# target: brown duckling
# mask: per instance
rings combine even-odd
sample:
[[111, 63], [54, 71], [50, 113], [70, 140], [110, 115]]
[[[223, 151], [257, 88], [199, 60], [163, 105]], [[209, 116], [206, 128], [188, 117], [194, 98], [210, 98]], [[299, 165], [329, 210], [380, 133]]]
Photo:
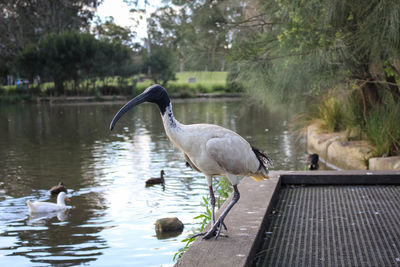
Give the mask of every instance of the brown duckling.
[[149, 186], [157, 184], [164, 184], [165, 180], [164, 179], [164, 170], [161, 170], [160, 175], [160, 177], [158, 178], [151, 178], [146, 181], [146, 186]]
[[57, 184], [59, 185], [54, 186], [50, 189], [50, 193], [53, 195], [57, 195], [61, 192], [69, 193], [68, 192], [68, 191], [66, 187], [64, 185], [62, 181]]

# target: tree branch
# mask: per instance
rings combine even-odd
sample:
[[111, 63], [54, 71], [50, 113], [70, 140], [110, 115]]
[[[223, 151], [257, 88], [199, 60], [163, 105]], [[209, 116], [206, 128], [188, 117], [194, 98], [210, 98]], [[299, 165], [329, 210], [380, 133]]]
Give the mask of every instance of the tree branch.
[[398, 84], [393, 82], [383, 81], [371, 80], [355, 79], [355, 81], [357, 81], [364, 82], [359, 86], [362, 86], [368, 83], [379, 84], [383, 84], [395, 86], [398, 86]]

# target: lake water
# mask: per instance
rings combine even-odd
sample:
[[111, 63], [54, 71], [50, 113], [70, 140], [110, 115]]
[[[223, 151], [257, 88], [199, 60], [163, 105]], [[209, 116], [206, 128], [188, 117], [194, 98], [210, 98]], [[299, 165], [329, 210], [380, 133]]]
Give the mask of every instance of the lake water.
[[[93, 266], [167, 266], [173, 264], [173, 255], [184, 245], [181, 241], [200, 225], [194, 218], [205, 210], [199, 203], [208, 192], [204, 176], [186, 167], [182, 154], [170, 144], [165, 134], [158, 109], [155, 105], [143, 104], [126, 114], [111, 133], [108, 128], [113, 116], [123, 103], [97, 103], [95, 104], [17, 105], [0, 105], [0, 262], [5, 266], [39, 266], [59, 264], [65, 266], [86, 264]], [[174, 115], [182, 123], [212, 123], [221, 125], [237, 132], [244, 137], [253, 145], [267, 152], [275, 161], [274, 169], [303, 170], [306, 163], [305, 141], [291, 134], [288, 127], [288, 120], [294, 112], [286, 107], [277, 108], [273, 111], [260, 109], [237, 100], [174, 101]], [[55, 201], [50, 195], [48, 189], [63, 180], [71, 198], [69, 213], [36, 218], [29, 216], [26, 200]], [[175, 237], [157, 237], [153, 224], [159, 218], [177, 216], [185, 225], [183, 233]], [[158, 185], [146, 188], [145, 179], [159, 176], [160, 170], [165, 170], [165, 187]]]

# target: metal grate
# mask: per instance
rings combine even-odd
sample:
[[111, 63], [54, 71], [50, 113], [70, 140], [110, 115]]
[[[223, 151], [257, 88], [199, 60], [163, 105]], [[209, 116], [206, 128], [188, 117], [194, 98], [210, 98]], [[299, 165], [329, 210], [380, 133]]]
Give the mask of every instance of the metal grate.
[[265, 243], [256, 256], [256, 266], [400, 266], [400, 186], [334, 186], [289, 186], [281, 188], [278, 203], [274, 213], [269, 216], [271, 220], [265, 235]]

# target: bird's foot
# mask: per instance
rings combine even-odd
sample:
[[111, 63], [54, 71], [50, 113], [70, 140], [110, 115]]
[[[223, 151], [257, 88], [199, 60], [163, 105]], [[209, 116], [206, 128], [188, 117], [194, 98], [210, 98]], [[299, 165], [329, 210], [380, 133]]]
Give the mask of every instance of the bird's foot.
[[[227, 231], [227, 228], [224, 222], [222, 222], [222, 224], [225, 230]], [[215, 224], [215, 220], [213, 218], [212, 223], [213, 226]]]
[[[204, 235], [203, 234], [203, 239], [209, 239], [214, 236], [216, 240], [220, 235], [221, 231], [224, 226], [224, 225], [223, 221], [219, 220], [218, 220], [216, 224], [214, 224], [212, 228]], [[226, 229], [226, 226], [225, 227]]]
[[190, 238], [195, 238], [199, 236], [202, 236], [203, 239], [210, 239], [211, 237], [215, 237], [216, 240], [219, 236], [223, 236], [225, 235], [221, 235], [222, 226], [223, 228], [224, 226], [225, 230], [227, 229], [224, 223], [219, 221], [217, 221], [217, 223], [213, 225], [211, 229], [207, 232], [200, 233], [193, 236]]

